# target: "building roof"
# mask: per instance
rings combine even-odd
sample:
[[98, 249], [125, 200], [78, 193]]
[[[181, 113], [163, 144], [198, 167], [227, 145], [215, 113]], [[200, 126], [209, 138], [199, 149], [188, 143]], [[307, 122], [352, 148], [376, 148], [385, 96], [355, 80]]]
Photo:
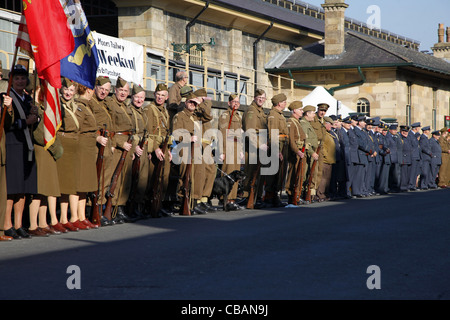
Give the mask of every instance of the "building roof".
[[[345, 51], [338, 57], [324, 57], [324, 46], [325, 44], [323, 40], [291, 52], [291, 54], [281, 63], [278, 56], [266, 65], [266, 71], [273, 73], [292, 71], [310, 70], [319, 69], [331, 69], [361, 67], [410, 67], [417, 68], [445, 75], [450, 77], [450, 63], [442, 59], [399, 45], [380, 39], [349, 31], [347, 31], [345, 37]], [[278, 58], [278, 62], [276, 65], [272, 62]]]

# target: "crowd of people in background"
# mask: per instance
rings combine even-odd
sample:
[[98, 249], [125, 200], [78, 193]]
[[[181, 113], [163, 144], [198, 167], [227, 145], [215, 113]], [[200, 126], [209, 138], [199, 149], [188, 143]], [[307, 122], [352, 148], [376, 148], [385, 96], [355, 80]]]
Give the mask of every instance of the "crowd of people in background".
[[[119, 77], [113, 87], [109, 77], [97, 77], [94, 90], [63, 77], [60, 92], [62, 122], [50, 146], [44, 144], [44, 104], [38, 86], [31, 94], [28, 70], [17, 64], [10, 73], [12, 83], [10, 95], [2, 94], [4, 132], [1, 139], [0, 159], [0, 239], [5, 240], [29, 238], [97, 228], [136, 221], [140, 219], [212, 213], [220, 209], [213, 204], [213, 189], [218, 178], [231, 179], [230, 190], [218, 197], [226, 211], [248, 210], [307, 205], [311, 203], [450, 187], [450, 140], [448, 127], [435, 131], [419, 122], [407, 126], [360, 114], [344, 117], [334, 115], [326, 116], [329, 106], [324, 103], [313, 106], [295, 100], [288, 105], [286, 96], [281, 92], [270, 99], [271, 108], [265, 108], [267, 98], [265, 90], [257, 89], [251, 104], [242, 111], [239, 94], [230, 94], [227, 108], [220, 113], [217, 128], [213, 127], [212, 102], [205, 89], [194, 90], [188, 83], [188, 76], [183, 70], [177, 73], [175, 82], [170, 88], [162, 82], [156, 86], [150, 103], [146, 103], [146, 90]], [[266, 153], [278, 162], [276, 172], [263, 173], [269, 165], [262, 161]], [[199, 136], [197, 132], [206, 132], [216, 128], [221, 137], [219, 145], [216, 136]], [[188, 161], [174, 162], [175, 150]], [[235, 171], [244, 173], [239, 181], [232, 178]], [[179, 145], [191, 146], [179, 152]], [[206, 161], [206, 155], [219, 161]]]

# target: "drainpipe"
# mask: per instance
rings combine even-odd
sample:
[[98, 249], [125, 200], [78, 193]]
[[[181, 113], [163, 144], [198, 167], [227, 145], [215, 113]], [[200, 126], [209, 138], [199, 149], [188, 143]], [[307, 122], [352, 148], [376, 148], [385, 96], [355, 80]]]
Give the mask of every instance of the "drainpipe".
[[186, 25], [186, 47], [187, 53], [190, 53], [190, 29], [196, 22], [196, 21], [203, 12], [207, 9], [209, 5], [209, 1], [207, 1], [201, 11]]
[[257, 88], [257, 45], [259, 42], [264, 36], [272, 27], [274, 23], [272, 20], [268, 28], [254, 41], [253, 46], [253, 58], [254, 76], [254, 89], [256, 92]]

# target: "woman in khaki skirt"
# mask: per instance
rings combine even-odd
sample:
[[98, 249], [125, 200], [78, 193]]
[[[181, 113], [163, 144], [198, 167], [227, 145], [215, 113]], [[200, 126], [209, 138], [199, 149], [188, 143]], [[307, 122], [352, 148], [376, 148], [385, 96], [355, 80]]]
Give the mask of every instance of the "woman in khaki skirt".
[[[60, 90], [61, 98], [62, 125], [57, 133], [64, 149], [63, 156], [56, 161], [61, 194], [60, 201], [60, 223], [70, 231], [76, 231], [90, 228], [78, 220], [78, 213], [77, 215], [79, 197], [77, 193], [79, 169], [79, 122], [76, 114], [78, 107], [74, 100], [74, 96], [77, 89], [77, 84], [65, 77], [62, 81], [62, 86]], [[68, 218], [68, 210], [70, 204], [70, 221]]]
[[88, 107], [89, 101], [92, 97], [94, 92], [93, 90], [82, 85], [78, 84], [78, 94], [79, 96], [75, 101], [77, 105], [77, 110], [76, 114], [79, 125], [79, 155], [78, 164], [79, 168], [78, 172], [77, 191], [79, 197], [78, 204], [78, 208], [77, 212], [79, 221], [84, 224], [89, 228], [98, 228], [98, 226], [93, 224], [86, 218], [85, 211], [86, 207], [87, 193], [96, 191], [98, 187], [96, 163], [97, 157], [97, 138], [102, 138], [98, 133], [96, 119], [90, 108]]
[[[37, 98], [36, 104], [40, 106], [38, 112], [40, 120], [39, 124], [33, 132], [33, 138], [37, 168], [37, 188], [38, 194], [34, 195], [29, 208], [30, 220], [30, 225], [28, 233], [34, 236], [47, 236], [50, 234], [58, 234], [69, 231], [59, 223], [56, 212], [57, 198], [61, 196], [60, 191], [56, 160], [60, 158], [63, 152], [62, 146], [58, 136], [57, 136], [52, 144], [46, 149], [44, 139], [44, 114], [45, 110], [42, 104], [43, 98], [37, 94]], [[47, 208], [50, 214], [51, 224], [47, 224]], [[37, 92], [40, 92], [38, 87]]]

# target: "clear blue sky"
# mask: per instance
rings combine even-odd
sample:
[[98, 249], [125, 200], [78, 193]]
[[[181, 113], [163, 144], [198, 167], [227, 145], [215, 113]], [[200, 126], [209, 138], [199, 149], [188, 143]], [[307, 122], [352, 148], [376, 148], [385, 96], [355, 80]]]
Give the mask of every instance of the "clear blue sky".
[[[403, 36], [419, 41], [421, 43], [420, 50], [429, 50], [434, 44], [438, 42], [438, 24], [443, 23], [445, 28], [450, 26], [450, 0], [429, 0], [425, 1], [421, 0], [344, 0], [349, 6], [346, 11], [346, 17], [355, 19], [365, 23], [374, 13], [367, 13], [367, 9], [374, 4], [380, 8], [380, 18], [381, 28], [397, 34]], [[320, 7], [324, 0], [301, 0], [304, 2]]]

